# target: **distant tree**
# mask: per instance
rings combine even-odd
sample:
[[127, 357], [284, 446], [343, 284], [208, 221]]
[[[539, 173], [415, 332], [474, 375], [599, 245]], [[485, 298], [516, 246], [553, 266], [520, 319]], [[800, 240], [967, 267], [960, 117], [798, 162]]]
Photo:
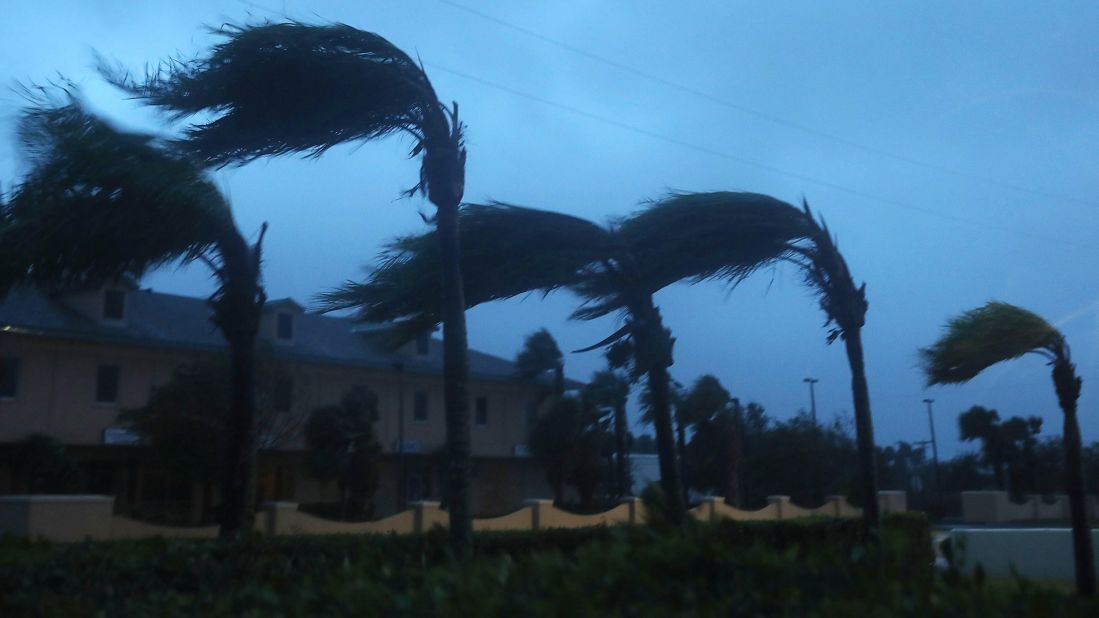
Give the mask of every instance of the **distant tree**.
[[943, 336], [931, 346], [920, 351], [928, 385], [968, 382], [989, 366], [1029, 354], [1035, 354], [1045, 358], [1052, 367], [1052, 378], [1058, 400], [1064, 416], [1064, 444], [1066, 471], [1066, 487], [1070, 502], [1077, 589], [1080, 596], [1091, 597], [1095, 591], [1095, 571], [1090, 529], [1087, 519], [1081, 439], [1077, 417], [1077, 404], [1082, 384], [1072, 361], [1069, 347], [1062, 333], [1039, 316], [1027, 310], [1003, 302], [991, 302], [983, 306], [966, 312], [950, 321]]
[[[218, 359], [188, 363], [177, 367], [168, 381], [153, 390], [147, 403], [142, 407], [124, 410], [119, 414], [118, 422], [138, 434], [151, 447], [151, 457], [174, 478], [209, 487], [223, 479], [222, 457], [228, 440], [233, 401], [228, 359]], [[283, 368], [272, 360], [261, 356], [256, 369], [256, 404], [254, 425], [259, 450], [275, 449], [287, 442], [299, 430], [302, 420], [299, 415], [276, 412], [273, 405], [275, 384], [284, 374]]]
[[554, 392], [559, 395], [563, 395], [565, 388], [563, 355], [552, 335], [543, 328], [527, 336], [515, 361], [517, 376], [526, 379], [533, 379], [540, 376], [549, 371], [554, 371]]
[[79, 491], [82, 483], [83, 475], [77, 460], [70, 456], [62, 443], [52, 437], [40, 434], [33, 434], [16, 443], [10, 451], [9, 460], [20, 492], [32, 494], [65, 494]]
[[959, 434], [962, 441], [980, 441], [983, 458], [992, 471], [998, 490], [1005, 490], [1005, 480], [1004, 469], [1006, 457], [1006, 447], [1000, 424], [1000, 418], [997, 411], [984, 408], [980, 406], [974, 406], [958, 416]]
[[309, 449], [308, 468], [311, 475], [322, 480], [336, 480], [341, 493], [341, 519], [360, 519], [373, 517], [374, 511], [373, 497], [378, 487], [378, 462], [380, 447], [376, 440], [373, 424], [378, 407], [376, 395], [364, 387], [355, 387], [346, 393], [340, 404], [321, 407], [312, 411], [305, 424], [305, 437]]
[[188, 130], [186, 145], [192, 155], [212, 165], [242, 164], [263, 157], [300, 153], [317, 156], [340, 144], [370, 141], [396, 133], [411, 135], [415, 142], [410, 156], [422, 155], [419, 183], [407, 193], [423, 192], [436, 208], [434, 245], [443, 266], [433, 283], [432, 304], [442, 315], [444, 344], [444, 393], [448, 450], [447, 487], [451, 542], [461, 552], [468, 552], [472, 527], [469, 502], [470, 446], [467, 340], [458, 230], [459, 207], [464, 191], [466, 151], [457, 102], [448, 107], [440, 101], [421, 64], [379, 35], [341, 24], [310, 25], [296, 21], [221, 28], [224, 38], [206, 57], [165, 62], [159, 70], [136, 82], [123, 72], [103, 67], [110, 81], [178, 117], [202, 115], [202, 119]]
[[[678, 402], [677, 415], [681, 427], [689, 428], [692, 432], [691, 444], [685, 447], [688, 475], [692, 485], [705, 485], [707, 489], [723, 494], [730, 503], [737, 503], [739, 491], [737, 480], [738, 436], [736, 413], [731, 406], [731, 396], [716, 377], [705, 374], [697, 380]], [[715, 475], [719, 482], [699, 483], [703, 477], [710, 476], [712, 481]]]
[[626, 410], [630, 389], [630, 382], [612, 369], [605, 369], [594, 373], [584, 388], [582, 395], [589, 405], [597, 409], [608, 410], [611, 416], [614, 438], [615, 472], [615, 492], [620, 496], [626, 495], [630, 488], [627, 437], [628, 432]]
[[642, 434], [631, 439], [631, 452], [639, 454], [656, 454], [656, 445], [655, 438], [650, 434]]
[[547, 481], [553, 490], [555, 503], [564, 504], [564, 491], [566, 484], [575, 486], [580, 496], [581, 506], [585, 510], [591, 507], [596, 489], [600, 480], [602, 467], [599, 456], [602, 429], [599, 425], [600, 412], [590, 407], [581, 399], [574, 397], [557, 397], [544, 403], [547, 409], [539, 417], [528, 438], [528, 446], [534, 457], [547, 467]]

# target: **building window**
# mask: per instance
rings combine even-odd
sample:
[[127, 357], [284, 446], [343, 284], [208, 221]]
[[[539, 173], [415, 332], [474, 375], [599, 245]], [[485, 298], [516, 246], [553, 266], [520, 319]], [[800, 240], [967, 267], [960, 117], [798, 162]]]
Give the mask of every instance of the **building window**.
[[488, 425], [488, 402], [487, 397], [482, 396], [475, 399], [475, 424], [481, 426]]
[[286, 412], [290, 411], [293, 397], [293, 383], [291, 379], [286, 378], [276, 379], [274, 390], [274, 410], [277, 412]]
[[121, 320], [124, 318], [125, 298], [125, 293], [123, 290], [109, 289], [104, 291], [103, 315], [104, 319], [113, 320]]
[[19, 372], [20, 366], [18, 358], [10, 357], [2, 357], [0, 360], [0, 399], [12, 399], [16, 398], [18, 391]]
[[429, 354], [430, 350], [430, 334], [424, 334], [417, 337], [416, 342], [416, 352], [418, 355], [425, 356]]
[[428, 420], [428, 393], [425, 391], [416, 391], [414, 395], [414, 417], [413, 415], [414, 420], [422, 422]]
[[120, 367], [116, 365], [100, 365], [97, 370], [96, 389], [95, 399], [97, 403], [108, 404], [118, 403], [120, 372]]
[[293, 337], [293, 315], [286, 313], [277, 313], [276, 334], [277, 339], [282, 340], [291, 340]]

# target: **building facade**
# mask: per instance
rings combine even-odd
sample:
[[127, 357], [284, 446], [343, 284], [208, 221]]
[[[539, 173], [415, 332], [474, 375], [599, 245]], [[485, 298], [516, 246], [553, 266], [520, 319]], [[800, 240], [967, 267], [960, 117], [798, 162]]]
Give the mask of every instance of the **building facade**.
[[[163, 521], [170, 510], [178, 520], [181, 504], [190, 505], [188, 520], [209, 520], [217, 494], [211, 483], [184, 482], [167, 475], [149, 446], [117, 419], [121, 411], [139, 408], [184, 364], [216, 361], [226, 355], [226, 345], [211, 320], [206, 300], [154, 292], [128, 284], [88, 290], [49, 291], [17, 287], [0, 304], [0, 449], [12, 454], [29, 435], [44, 435], [58, 440], [81, 464], [83, 491], [114, 495], [120, 511]], [[373, 426], [381, 452], [374, 514], [381, 516], [399, 510], [410, 500], [441, 498], [445, 429], [443, 402], [441, 341], [425, 336], [392, 352], [378, 345], [375, 328], [342, 318], [310, 314], [289, 298], [267, 303], [261, 324], [260, 355], [278, 367], [277, 376], [263, 386], [264, 416], [259, 425], [258, 499], [324, 503], [338, 500], [336, 482], [312, 479], [305, 466], [304, 419], [318, 407], [338, 403], [351, 388], [362, 386], [376, 394], [379, 408]], [[548, 496], [544, 470], [526, 455], [525, 442], [540, 402], [551, 391], [550, 381], [519, 380], [511, 361], [470, 350], [470, 380], [474, 512], [481, 515], [499, 514], [518, 508], [523, 500]], [[0, 493], [26, 492], [28, 481], [7, 457], [0, 464]]]

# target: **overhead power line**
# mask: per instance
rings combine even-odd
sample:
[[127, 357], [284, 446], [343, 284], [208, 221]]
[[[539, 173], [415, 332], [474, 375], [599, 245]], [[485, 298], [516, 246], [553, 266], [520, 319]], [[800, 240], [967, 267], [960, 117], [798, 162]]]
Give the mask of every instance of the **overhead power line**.
[[470, 81], [598, 122], [691, 150], [766, 171], [775, 174], [811, 183], [875, 202], [948, 220], [983, 230], [994, 230], [1067, 246], [1092, 250], [1092, 246], [1038, 234], [1024, 230], [964, 217], [876, 194], [798, 172], [786, 170], [772, 165], [659, 133], [565, 104], [554, 101], [432, 62], [424, 62], [425, 66]]
[[1071, 196], [1054, 193], [915, 158], [856, 141], [794, 121], [782, 118], [706, 92], [685, 84], [656, 75], [616, 60], [594, 53], [451, 0], [437, 0], [441, 3], [561, 49], [643, 79], [784, 127], [838, 143], [848, 147], [910, 165], [948, 174], [1031, 195], [1099, 209], [1099, 203]]

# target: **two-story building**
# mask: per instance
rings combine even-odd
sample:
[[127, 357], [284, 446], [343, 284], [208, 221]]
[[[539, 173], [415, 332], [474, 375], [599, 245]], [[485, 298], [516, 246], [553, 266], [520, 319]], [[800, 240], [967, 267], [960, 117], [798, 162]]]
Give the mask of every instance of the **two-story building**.
[[[0, 304], [0, 449], [10, 449], [32, 433], [56, 438], [82, 463], [86, 491], [115, 495], [120, 511], [140, 511], [143, 505], [211, 501], [217, 492], [168, 478], [148, 446], [118, 422], [119, 411], [143, 407], [153, 390], [168, 381], [181, 364], [213, 359], [226, 353], [225, 341], [210, 320], [210, 309], [205, 299], [159, 293], [128, 284], [96, 289], [47, 291], [35, 288], [16, 288]], [[393, 352], [382, 348], [370, 332], [377, 329], [348, 319], [308, 313], [291, 299], [268, 302], [264, 312], [260, 336], [261, 352], [277, 361], [281, 369], [268, 396], [275, 413], [287, 421], [303, 420], [312, 409], [337, 402], [353, 387], [364, 386], [376, 394], [379, 404], [374, 427], [381, 450], [376, 514], [383, 515], [400, 510], [404, 501], [441, 497], [445, 431], [442, 388], [442, 341], [425, 336]], [[524, 444], [540, 403], [550, 390], [550, 381], [520, 380], [511, 361], [469, 350], [473, 456], [473, 512], [496, 515], [518, 507], [524, 499], [549, 496], [543, 469], [528, 457]], [[339, 493], [333, 482], [319, 482], [308, 475], [299, 421], [282, 425], [299, 428], [259, 457], [259, 498], [311, 502], [335, 501]], [[22, 491], [18, 474], [0, 464], [0, 494]]]

